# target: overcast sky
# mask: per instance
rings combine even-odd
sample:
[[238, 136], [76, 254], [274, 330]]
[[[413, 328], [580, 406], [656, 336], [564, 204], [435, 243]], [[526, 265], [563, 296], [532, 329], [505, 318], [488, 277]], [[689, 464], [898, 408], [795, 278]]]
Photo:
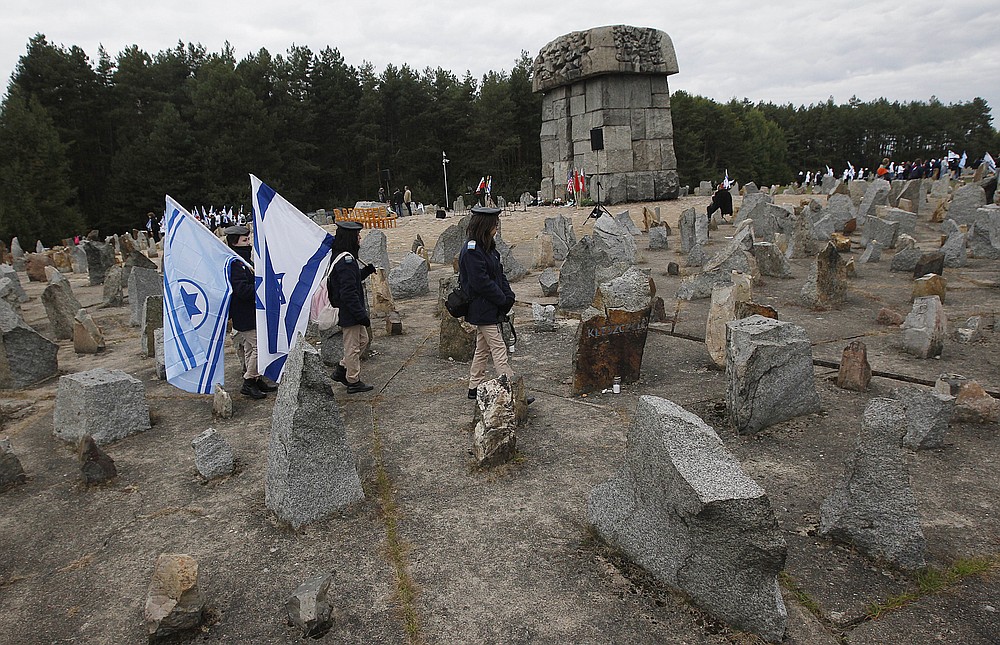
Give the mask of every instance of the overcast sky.
[[672, 38], [680, 72], [669, 79], [670, 88], [725, 101], [733, 97], [799, 105], [824, 102], [830, 97], [842, 104], [854, 95], [866, 102], [880, 97], [902, 101], [938, 99], [947, 104], [985, 97], [994, 113], [994, 127], [1000, 127], [1000, 11], [998, 0], [904, 0], [890, 3], [829, 0], [750, 2], [743, 0], [703, 0], [682, 2], [647, 0], [576, 0], [572, 2], [497, 0], [488, 3], [433, 0], [426, 2], [280, 2], [212, 0], [159, 2], [100, 0], [7, 0], [0, 28], [0, 75], [8, 81], [31, 36], [43, 32], [52, 43], [81, 47], [94, 61], [101, 43], [112, 57], [132, 43], [151, 54], [174, 46], [178, 40], [201, 43], [210, 51], [219, 51], [227, 39], [240, 58], [263, 47], [273, 54], [283, 53], [291, 44], [304, 45], [317, 52], [329, 45], [338, 49], [350, 66], [370, 62], [380, 71], [387, 63], [420, 69], [441, 67], [461, 77], [467, 70], [477, 77], [489, 70], [510, 70], [523, 49], [534, 57], [546, 43], [568, 32], [617, 23], [661, 29]]

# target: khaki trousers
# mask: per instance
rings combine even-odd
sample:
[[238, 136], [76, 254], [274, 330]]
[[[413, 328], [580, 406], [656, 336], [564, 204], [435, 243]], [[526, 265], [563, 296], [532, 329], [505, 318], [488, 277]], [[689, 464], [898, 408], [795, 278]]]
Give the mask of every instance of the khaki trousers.
[[344, 356], [340, 363], [346, 370], [346, 377], [349, 383], [359, 382], [361, 372], [360, 357], [367, 348], [369, 340], [366, 328], [363, 324], [342, 328]]
[[490, 356], [492, 355], [495, 370], [498, 376], [506, 374], [509, 380], [513, 380], [513, 372], [509, 363], [507, 349], [498, 324], [477, 326], [475, 353], [470, 368], [469, 389], [474, 389], [485, 380], [486, 367]]
[[234, 331], [233, 336], [234, 347], [238, 355], [245, 366], [245, 372], [243, 378], [247, 380], [257, 379], [260, 375], [258, 369], [257, 337], [255, 329], [244, 331]]

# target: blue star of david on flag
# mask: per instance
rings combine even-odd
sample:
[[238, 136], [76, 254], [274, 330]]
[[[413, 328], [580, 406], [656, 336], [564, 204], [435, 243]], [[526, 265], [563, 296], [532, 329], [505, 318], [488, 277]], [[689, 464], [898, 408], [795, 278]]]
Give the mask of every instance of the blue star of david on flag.
[[168, 382], [182, 390], [193, 393], [212, 394], [216, 384], [224, 385], [224, 369], [223, 354], [230, 296], [229, 269], [232, 262], [244, 261], [170, 197], [166, 196], [164, 248], [164, 296], [163, 305], [164, 327], [164, 356]]
[[330, 261], [333, 237], [259, 179], [251, 174], [251, 191], [254, 212], [253, 241], [257, 316], [258, 368], [262, 375], [279, 382], [287, 354], [293, 345], [298, 333], [305, 334], [309, 316], [309, 301], [315, 289], [320, 288]]

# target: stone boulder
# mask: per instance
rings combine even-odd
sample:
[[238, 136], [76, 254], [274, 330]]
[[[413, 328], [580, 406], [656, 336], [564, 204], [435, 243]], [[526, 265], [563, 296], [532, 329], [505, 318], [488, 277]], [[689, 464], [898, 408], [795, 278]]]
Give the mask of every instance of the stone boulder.
[[617, 376], [623, 384], [636, 382], [639, 377], [647, 334], [654, 288], [648, 272], [632, 267], [621, 276], [602, 284], [595, 295], [593, 308], [588, 308], [583, 312], [576, 336], [576, 349], [573, 361], [574, 373], [573, 388], [575, 395], [609, 387]]
[[868, 245], [872, 240], [876, 240], [885, 247], [894, 248], [899, 234], [900, 225], [898, 221], [885, 220], [878, 217], [868, 217], [864, 225], [861, 243], [863, 247]]
[[727, 323], [728, 331], [726, 366], [728, 415], [732, 427], [739, 433], [754, 433], [766, 427], [795, 417], [820, 411], [821, 407], [815, 385], [810, 341], [804, 329], [793, 324], [755, 315]]
[[73, 293], [67, 281], [51, 283], [44, 290], [41, 297], [51, 328], [52, 335], [57, 339], [73, 339], [75, 316], [82, 306]]
[[497, 250], [500, 254], [503, 271], [509, 282], [513, 283], [518, 281], [528, 274], [528, 269], [521, 264], [513, 254], [513, 247], [509, 245], [501, 238], [498, 235], [495, 241]]
[[377, 229], [366, 232], [361, 241], [358, 257], [362, 262], [373, 265], [377, 267], [390, 268], [390, 261], [387, 248], [387, 238], [384, 232]]
[[493, 466], [505, 463], [514, 457], [516, 450], [516, 429], [518, 425], [518, 419], [516, 411], [519, 391], [523, 401], [523, 378], [519, 377], [514, 383], [509, 382], [506, 375], [502, 375], [498, 378], [481, 383], [477, 389], [475, 423], [473, 435], [473, 454], [479, 466]]
[[551, 238], [553, 250], [553, 257], [555, 261], [561, 261], [566, 259], [570, 251], [577, 243], [577, 241], [571, 219], [564, 216], [545, 218], [543, 232], [549, 234]]
[[105, 341], [103, 332], [90, 315], [85, 309], [81, 309], [75, 314], [72, 335], [75, 354], [95, 354], [105, 349]]
[[539, 283], [543, 296], [550, 297], [556, 296], [559, 291], [559, 284], [560, 278], [559, 273], [556, 269], [549, 267], [542, 272], [539, 277]]
[[429, 293], [428, 274], [427, 264], [418, 254], [408, 253], [403, 259], [399, 266], [394, 268], [390, 271], [388, 280], [391, 294], [394, 300], [403, 300], [418, 297]]
[[1000, 207], [996, 206], [976, 209], [975, 218], [969, 230], [968, 241], [970, 255], [975, 258], [992, 259], [1000, 259]]
[[750, 277], [743, 274], [735, 274], [732, 284], [718, 284], [713, 286], [710, 307], [706, 324], [705, 341], [707, 349], [712, 360], [719, 368], [724, 368], [726, 364], [726, 357], [727, 323], [736, 319], [736, 307], [738, 302], [749, 302], [752, 298], [752, 290]]
[[831, 308], [839, 306], [845, 300], [847, 289], [847, 273], [846, 264], [840, 254], [832, 243], [828, 242], [825, 248], [817, 254], [815, 263], [811, 269], [809, 277], [801, 291], [801, 297], [807, 305], [818, 308]]
[[128, 295], [130, 311], [130, 319], [129, 324], [134, 327], [141, 326], [143, 321], [143, 309], [147, 296], [163, 296], [163, 278], [157, 271], [145, 268], [133, 267], [128, 279]]
[[15, 295], [17, 302], [22, 303], [26, 302], [30, 299], [22, 286], [16, 270], [10, 264], [0, 264], [0, 278], [6, 278], [10, 280], [11, 284], [11, 290]]
[[84, 434], [90, 434], [99, 445], [109, 444], [134, 434], [150, 429], [149, 408], [145, 398], [145, 390], [142, 382], [123, 371], [100, 367], [88, 371], [71, 374], [60, 377], [56, 397], [54, 413], [54, 436], [65, 441], [77, 442]]
[[551, 234], [544, 232], [540, 232], [536, 237], [533, 259], [533, 267], [537, 269], [546, 269], [553, 266], [554, 262], [554, 248]]
[[193, 440], [191, 445], [195, 452], [195, 465], [199, 473], [204, 479], [209, 480], [228, 475], [234, 471], [236, 462], [234, 452], [227, 440], [213, 428], [209, 428]]
[[913, 450], [939, 448], [944, 445], [944, 439], [955, 408], [956, 397], [933, 390], [927, 391], [909, 387], [893, 389], [892, 396], [903, 405], [906, 421], [906, 432], [902, 439], [903, 445]]
[[26, 483], [27, 479], [21, 463], [14, 451], [8, 438], [0, 439], [0, 493], [19, 485]]
[[94, 286], [103, 283], [106, 271], [112, 266], [116, 264], [114, 247], [110, 244], [90, 240], [86, 240], [82, 245], [87, 257], [87, 268], [90, 286]]
[[875, 216], [877, 206], [883, 206], [888, 205], [888, 199], [891, 187], [890, 182], [880, 179], [875, 179], [868, 185], [860, 204], [858, 208], [858, 224], [863, 226], [867, 218]]
[[668, 249], [668, 236], [667, 231], [668, 229], [662, 226], [654, 226], [649, 229], [648, 246], [648, 250], [664, 250]]
[[467, 233], [465, 229], [459, 225], [450, 225], [441, 234], [438, 238], [429, 261], [440, 264], [451, 264], [458, 255], [465, 244], [467, 240]]
[[289, 623], [299, 629], [304, 637], [318, 638], [325, 634], [332, 626], [332, 606], [330, 602], [329, 593], [332, 580], [332, 574], [323, 574], [312, 578], [300, 584], [286, 601], [285, 606]]
[[906, 412], [902, 403], [891, 399], [877, 398], [870, 402], [864, 413], [855, 451], [847, 460], [843, 478], [821, 505], [819, 534], [825, 537], [854, 546], [870, 557], [886, 562], [905, 570], [919, 570], [925, 566], [925, 543], [915, 499], [910, 484], [910, 477], [900, 442], [907, 429]]
[[593, 238], [596, 243], [602, 246], [612, 262], [618, 262], [630, 265], [635, 264], [637, 253], [637, 247], [634, 239], [628, 230], [611, 217], [603, 214], [594, 224]]
[[902, 331], [902, 343], [904, 351], [919, 358], [930, 358], [941, 355], [947, 331], [947, 319], [941, 302], [938, 296], [929, 296], [915, 299], [911, 311], [906, 317], [901, 327]]
[[667, 400], [651, 396], [641, 396], [628, 433], [623, 465], [610, 479], [594, 488], [588, 502], [588, 521], [605, 541], [664, 583], [685, 595], [699, 608], [736, 629], [756, 634], [769, 641], [780, 641], [785, 633], [787, 616], [777, 579], [786, 559], [786, 547], [766, 492], [743, 471], [738, 460], [728, 452], [714, 430], [693, 414]]
[[967, 237], [965, 233], [958, 231], [949, 235], [946, 241], [942, 246], [940, 251], [944, 256], [944, 267], [955, 268], [966, 266], [968, 254], [967, 247]]
[[787, 278], [791, 277], [791, 267], [785, 255], [781, 253], [773, 243], [767, 242], [755, 242], [753, 252], [754, 257], [761, 275], [770, 277]]
[[853, 341], [843, 350], [842, 357], [838, 371], [837, 386], [846, 389], [861, 392], [867, 391], [872, 375], [871, 367], [868, 361], [866, 344], [860, 341]]
[[532, 303], [532, 318], [534, 330], [538, 332], [552, 332], [558, 330], [558, 325], [556, 321], [556, 310], [554, 306], [550, 305], [542, 305], [538, 303]]
[[299, 335], [287, 357], [282, 379], [273, 409], [265, 484], [265, 504], [276, 516], [296, 529], [304, 525], [321, 520], [342, 509], [365, 498], [356, 466], [356, 458], [347, 441], [346, 430], [339, 404], [331, 395], [330, 382], [326, 376], [318, 353]]
[[77, 449], [77, 454], [83, 480], [86, 485], [97, 485], [106, 483], [116, 478], [118, 473], [113, 459], [100, 448], [92, 436], [86, 434], [80, 438]]
[[45, 271], [46, 267], [53, 267], [52, 261], [47, 255], [40, 253], [30, 253], [25, 255], [24, 259], [25, 263], [25, 271], [30, 282], [43, 282], [47, 281], [47, 276]]
[[987, 205], [984, 188], [975, 183], [962, 186], [955, 190], [948, 206], [948, 217], [954, 220], [960, 225], [971, 225], [975, 223], [977, 210]]
[[120, 307], [124, 305], [123, 281], [123, 271], [121, 267], [115, 266], [111, 266], [106, 272], [104, 276], [103, 289], [103, 297], [101, 307]]
[[148, 635], [152, 641], [199, 627], [202, 623], [205, 602], [198, 585], [198, 562], [187, 554], [160, 554], [157, 559], [146, 597], [144, 616]]
[[635, 224], [631, 218], [628, 210], [625, 210], [614, 216], [614, 220], [631, 235], [640, 235], [642, 232]]
[[19, 314], [5, 300], [0, 300], [0, 389], [22, 389], [58, 374], [58, 366], [57, 359], [58, 345], [45, 338], [25, 323]]
[[597, 243], [591, 236], [584, 236], [570, 251], [560, 268], [558, 291], [559, 298], [558, 309], [580, 309], [591, 304], [599, 284], [624, 274], [629, 265], [613, 262], [602, 244]]

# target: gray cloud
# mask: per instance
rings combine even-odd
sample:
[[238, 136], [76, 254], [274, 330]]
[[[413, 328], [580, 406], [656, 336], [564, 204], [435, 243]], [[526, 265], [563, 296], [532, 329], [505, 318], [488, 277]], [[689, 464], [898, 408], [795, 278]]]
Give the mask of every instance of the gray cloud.
[[883, 97], [893, 101], [928, 100], [932, 95], [946, 103], [984, 97], [992, 107], [1000, 104], [1000, 12], [994, 0], [947, 3], [940, 0], [910, 0], [898, 7], [858, 1], [801, 0], [797, 2], [750, 3], [740, 0], [704, 0], [698, 3], [581, 0], [564, 6], [517, 0], [499, 0], [486, 4], [454, 0], [419, 5], [409, 2], [307, 4], [180, 0], [167, 4], [82, 0], [35, 0], [7, 13], [0, 27], [0, 75], [8, 79], [29, 38], [40, 31], [55, 43], [80, 46], [95, 60], [101, 42], [112, 56], [133, 43], [150, 53], [173, 47], [178, 40], [201, 43], [210, 51], [218, 51], [228, 39], [239, 58], [266, 47], [273, 56], [296, 44], [319, 51], [328, 46], [337, 48], [348, 63], [359, 67], [365, 60], [380, 70], [388, 63], [420, 69], [441, 67], [461, 77], [468, 70], [477, 78], [489, 70], [510, 70], [524, 49], [533, 57], [548, 41], [571, 31], [619, 23], [659, 28], [672, 36], [681, 73], [670, 78], [670, 87], [724, 101], [735, 98], [798, 104], [825, 102], [831, 95], [838, 104], [855, 95], [865, 101]]

